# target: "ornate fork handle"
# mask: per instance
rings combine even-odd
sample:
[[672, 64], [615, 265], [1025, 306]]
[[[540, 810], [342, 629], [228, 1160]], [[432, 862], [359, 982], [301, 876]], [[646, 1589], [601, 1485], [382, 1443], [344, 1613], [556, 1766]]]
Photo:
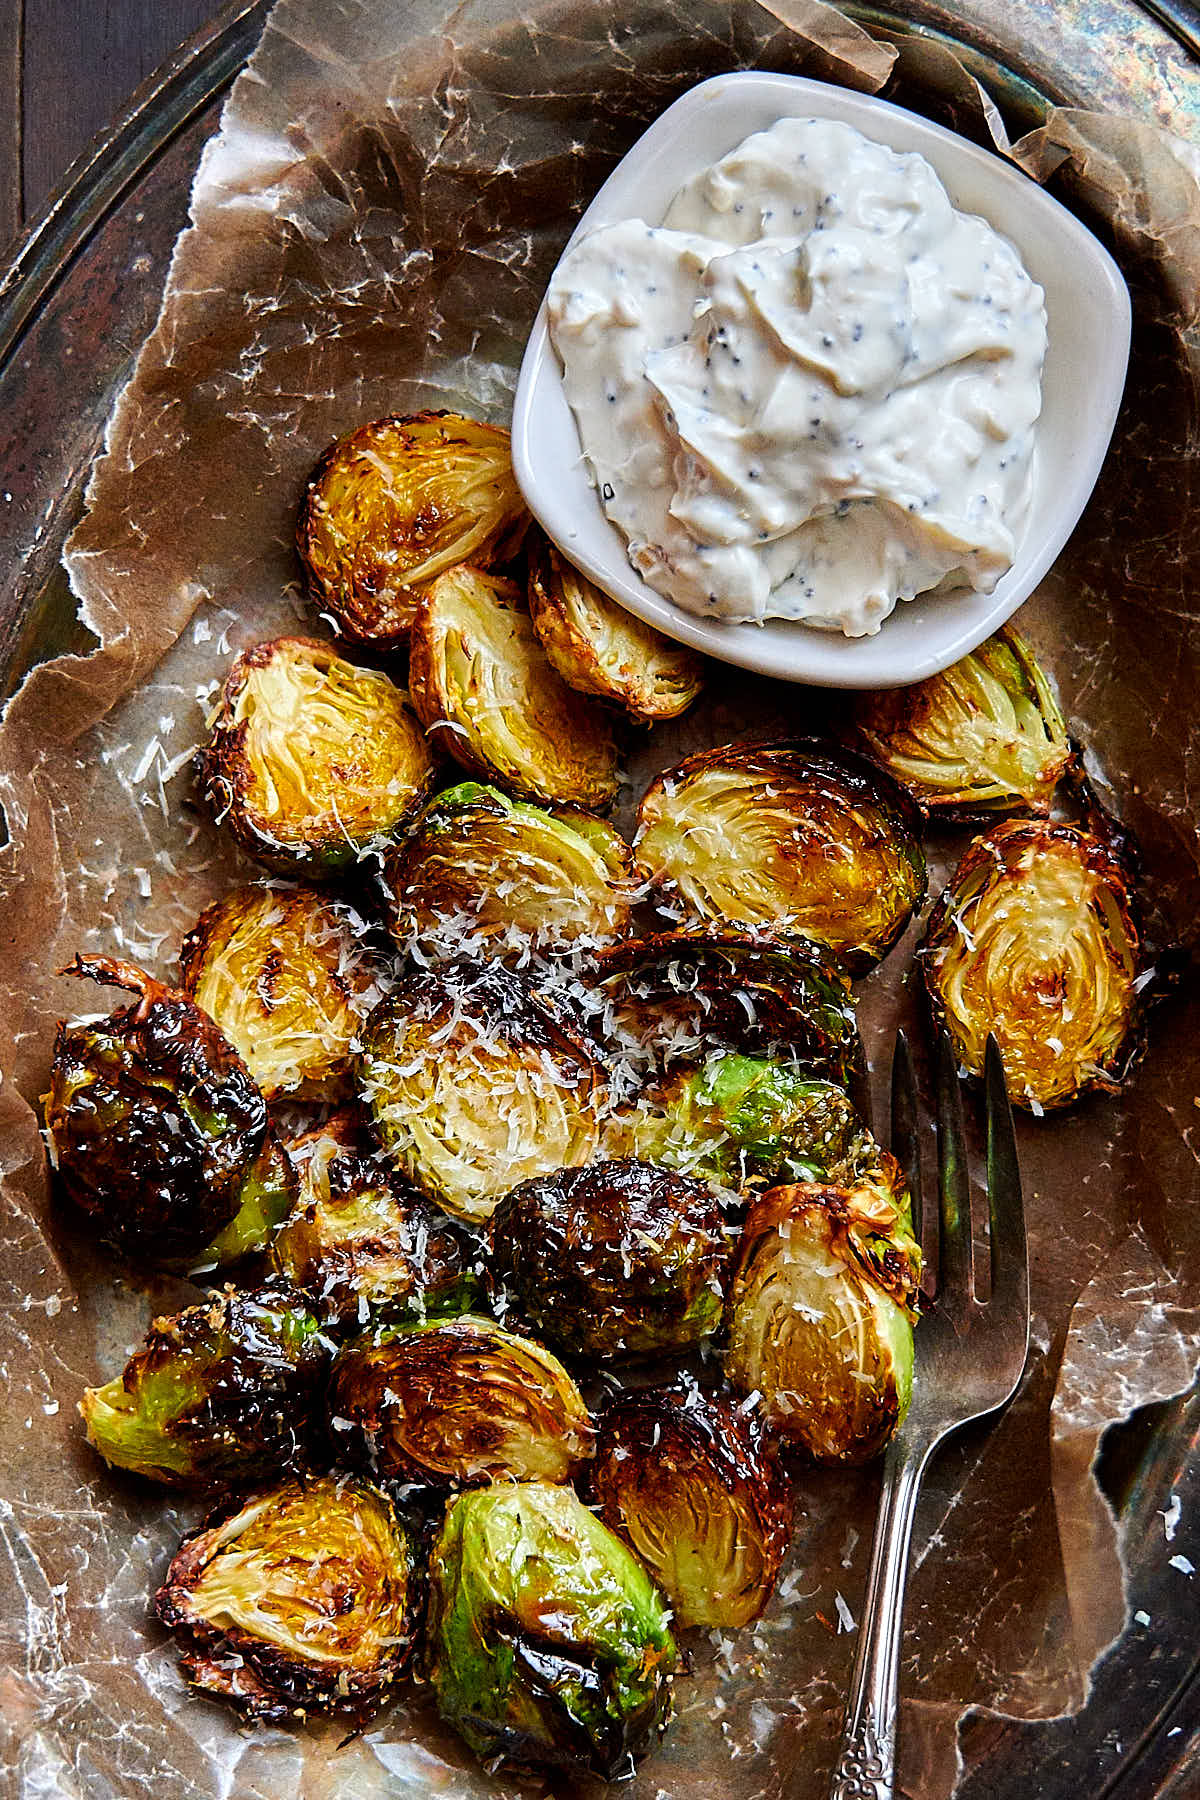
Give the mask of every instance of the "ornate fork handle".
[[831, 1800], [893, 1800], [899, 1664], [904, 1587], [915, 1505], [924, 1468], [934, 1444], [893, 1441], [886, 1455], [879, 1511], [873, 1542], [865, 1602], [839, 1754], [831, 1785]]

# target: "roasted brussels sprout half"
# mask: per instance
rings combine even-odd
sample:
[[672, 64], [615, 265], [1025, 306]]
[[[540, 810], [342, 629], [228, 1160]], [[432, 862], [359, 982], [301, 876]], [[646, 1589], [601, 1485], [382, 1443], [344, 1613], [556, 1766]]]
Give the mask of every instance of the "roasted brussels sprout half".
[[743, 1229], [730, 1301], [726, 1369], [733, 1384], [744, 1393], [758, 1395], [766, 1423], [803, 1446], [817, 1461], [859, 1463], [878, 1453], [903, 1417], [911, 1395], [913, 1355], [912, 1313], [920, 1274], [920, 1254], [912, 1237], [899, 1173], [893, 1183], [872, 1182], [843, 1188], [804, 1183], [772, 1189], [753, 1204]]
[[544, 539], [531, 557], [528, 596], [532, 624], [552, 665], [573, 690], [621, 704], [638, 719], [653, 721], [674, 719], [694, 703], [703, 687], [703, 662], [696, 653], [669, 639], [621, 607], [567, 561], [552, 544]]
[[380, 1139], [399, 1167], [433, 1200], [454, 1216], [477, 1221], [489, 1218], [499, 1197], [524, 1178], [587, 1162], [598, 1139], [599, 1071], [587, 1044], [515, 973], [494, 967], [415, 973], [403, 979], [370, 1015], [355, 1068], [360, 1093]]
[[1067, 1105], [1091, 1088], [1116, 1092], [1140, 1049], [1138, 996], [1142, 957], [1141, 935], [1129, 876], [1116, 853], [1097, 836], [1067, 825], [1032, 819], [999, 823], [969, 846], [931, 917], [920, 954], [934, 1017], [949, 1033], [959, 1062], [975, 1075], [983, 1074], [987, 1036], [996, 1036], [1012, 1099], [1035, 1113]]
[[307, 1296], [328, 1325], [366, 1325], [395, 1315], [458, 1310], [476, 1290], [474, 1280], [464, 1268], [461, 1247], [442, 1216], [396, 1175], [389, 1162], [351, 1113], [340, 1113], [289, 1147], [300, 1180], [300, 1198], [271, 1241], [273, 1267]]
[[508, 431], [452, 413], [427, 412], [411, 416], [383, 418], [363, 425], [331, 445], [310, 476], [297, 525], [297, 547], [312, 596], [343, 636], [358, 643], [395, 644], [407, 635], [423, 586], [454, 565], [469, 562], [482, 569], [506, 560], [517, 550], [529, 519], [512, 471]]
[[466, 566], [441, 575], [427, 593], [413, 623], [410, 657], [410, 683], [414, 707], [438, 747], [481, 781], [496, 781], [522, 798], [567, 806], [604, 809], [614, 800], [618, 786], [617, 752], [608, 716], [596, 703], [567, 687], [544, 654], [517, 589]]
[[101, 1021], [58, 1025], [44, 1114], [50, 1158], [62, 1189], [103, 1241], [144, 1265], [171, 1269], [227, 1262], [262, 1245], [296, 1194], [295, 1175], [273, 1132], [262, 1095], [241, 1059], [218, 1027], [191, 999], [125, 962], [103, 957], [77, 957], [66, 972], [132, 992], [137, 999]]
[[217, 1024], [238, 1051], [268, 1101], [288, 1093], [299, 1098], [334, 1098], [348, 1087], [351, 1045], [362, 1019], [377, 999], [381, 965], [365, 946], [366, 925], [353, 911], [310, 888], [240, 887], [207, 907], [182, 944], [180, 960], [184, 989]]
[[930, 814], [961, 821], [1016, 809], [1046, 815], [1056, 785], [1074, 762], [1066, 727], [1048, 679], [1027, 642], [1007, 626], [947, 670], [913, 686], [861, 695], [853, 717], [860, 742]]
[[467, 1316], [394, 1328], [345, 1346], [335, 1359], [328, 1394], [334, 1440], [342, 1451], [363, 1460], [381, 1479], [454, 1490], [500, 1479], [567, 1481], [591, 1450], [591, 1420], [579, 1390], [558, 1359], [539, 1344], [509, 1332], [488, 1318]]
[[788, 1543], [792, 1507], [778, 1463], [765, 1449], [761, 1428], [743, 1404], [686, 1386], [635, 1391], [619, 1397], [605, 1410], [599, 1426], [591, 1481], [603, 1521], [633, 1547], [668, 1601], [677, 1625], [736, 1629], [759, 1617], [771, 1596]]
[[628, 1160], [600, 1162], [526, 1181], [509, 1194], [492, 1216], [491, 1237], [495, 1270], [512, 1286], [525, 1316], [539, 1333], [567, 1352], [603, 1358], [669, 1353], [696, 1345], [719, 1326], [723, 1303], [722, 1279], [732, 1251], [732, 1234], [723, 1214], [724, 1197], [707, 1183], [648, 1163]]
[[416, 1612], [412, 1546], [388, 1496], [376, 1486], [338, 1474], [307, 1480], [292, 1479], [243, 1500], [183, 1543], [153, 1601], [160, 1621], [177, 1634], [186, 1679], [205, 1692], [228, 1699], [253, 1719], [279, 1723], [316, 1709], [365, 1717], [405, 1670], [415, 1638]]
[[909, 795], [884, 772], [850, 752], [801, 741], [733, 744], [701, 752], [659, 776], [640, 802], [634, 853], [650, 877], [700, 919], [773, 932], [797, 933], [827, 947], [852, 973], [868, 969], [895, 944], [925, 893], [926, 869], [920, 842], [920, 817]]
[[697, 1069], [684, 1068], [643, 1090], [634, 1101], [615, 1110], [603, 1124], [602, 1144], [607, 1154], [637, 1156], [731, 1187], [787, 1181], [851, 1182], [877, 1161], [880, 1151], [843, 1090], [785, 1061], [718, 1052]]
[[350, 664], [325, 643], [303, 638], [281, 638], [259, 644], [237, 658], [225, 682], [198, 765], [202, 797], [219, 823], [227, 823], [243, 849], [283, 874], [303, 870], [313, 879], [330, 876], [383, 847], [397, 837], [431, 790], [435, 774], [429, 747], [404, 694], [382, 673]]
[[327, 1348], [315, 1316], [298, 1294], [268, 1287], [248, 1294], [230, 1289], [171, 1318], [156, 1320], [121, 1374], [102, 1386], [85, 1390], [80, 1409], [89, 1441], [107, 1463], [171, 1486], [198, 1488], [257, 1480], [294, 1466], [304, 1451], [314, 1390], [327, 1362]]
[[628, 1774], [664, 1728], [670, 1712], [670, 1677], [678, 1660], [665, 1607], [637, 1559], [567, 1488], [539, 1483], [499, 1485], [462, 1495], [451, 1504], [432, 1556], [428, 1637], [431, 1680], [439, 1711], [487, 1766], [548, 1767], [612, 1780]]
[[528, 945], [553, 949], [613, 940], [627, 928], [633, 903], [632, 854], [617, 830], [600, 819], [578, 811], [549, 812], [509, 798], [493, 787], [466, 782], [437, 796], [407, 839], [386, 858], [383, 875], [393, 934], [402, 946], [414, 940], [438, 954], [461, 954], [465, 945], [491, 953], [518, 952]]
[[845, 1086], [860, 1075], [865, 1061], [855, 1019], [855, 1003], [840, 976], [830, 969], [818, 948], [799, 940], [770, 942], [750, 934], [702, 930], [672, 932], [624, 942], [598, 954], [600, 990], [624, 1032], [653, 1050], [663, 1063], [695, 1060], [722, 1046], [761, 1056], [784, 1052], [808, 1070]]

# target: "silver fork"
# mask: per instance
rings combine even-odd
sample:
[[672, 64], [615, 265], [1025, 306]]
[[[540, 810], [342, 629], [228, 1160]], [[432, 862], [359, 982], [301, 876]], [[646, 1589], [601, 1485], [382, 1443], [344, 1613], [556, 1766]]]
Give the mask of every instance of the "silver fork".
[[[968, 1168], [959, 1077], [949, 1039], [942, 1033], [936, 1048], [936, 1110], [939, 1174], [939, 1246], [936, 1296], [917, 1327], [913, 1397], [908, 1415], [888, 1448], [859, 1638], [830, 1800], [893, 1800], [902, 1609], [915, 1504], [924, 1471], [936, 1447], [953, 1431], [1004, 1406], [1018, 1388], [1027, 1355], [1029, 1326], [1028, 1266], [1019, 1174], [1011, 1113], [1000, 1054], [993, 1038], [988, 1040], [985, 1073], [991, 1285], [987, 1302], [975, 1298]], [[908, 1177], [913, 1198], [915, 1231], [921, 1235], [919, 1116], [911, 1055], [901, 1032], [892, 1065], [892, 1146]]]

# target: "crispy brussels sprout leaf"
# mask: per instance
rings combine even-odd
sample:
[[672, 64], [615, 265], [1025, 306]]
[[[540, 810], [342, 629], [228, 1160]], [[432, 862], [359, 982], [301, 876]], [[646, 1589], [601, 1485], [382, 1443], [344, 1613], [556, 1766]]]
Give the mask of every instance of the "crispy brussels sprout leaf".
[[693, 1346], [718, 1328], [723, 1306], [722, 1278], [732, 1250], [732, 1235], [724, 1215], [725, 1197], [703, 1181], [646, 1163], [630, 1160], [599, 1162], [525, 1181], [505, 1198], [493, 1216], [491, 1231], [494, 1268], [512, 1285], [525, 1315], [540, 1334], [568, 1352], [604, 1359], [675, 1352]]
[[128, 990], [137, 1000], [97, 1023], [59, 1023], [44, 1114], [50, 1154], [61, 1188], [103, 1240], [143, 1265], [170, 1269], [230, 1260], [261, 1244], [295, 1192], [295, 1177], [273, 1134], [261, 1093], [236, 1051], [212, 1020], [186, 995], [163, 985], [128, 963], [101, 957], [77, 957], [67, 972]]
[[920, 1270], [920, 1256], [910, 1234], [898, 1177], [889, 1189], [876, 1183], [844, 1188], [802, 1183], [770, 1190], [753, 1205], [744, 1226], [730, 1299], [726, 1372], [739, 1391], [758, 1394], [767, 1424], [800, 1444], [818, 1461], [859, 1463], [879, 1452], [905, 1414], [911, 1393], [913, 1354], [912, 1316]]
[[394, 645], [407, 635], [423, 586], [451, 567], [466, 562], [483, 569], [508, 559], [517, 550], [529, 519], [511, 467], [509, 432], [450, 412], [427, 412], [411, 416], [385, 418], [363, 425], [330, 446], [310, 477], [297, 525], [297, 548], [313, 599], [344, 637], [355, 642]]
[[539, 1344], [504, 1329], [489, 1319], [465, 1314], [455, 1319], [398, 1327], [345, 1346], [335, 1360], [328, 1394], [335, 1444], [366, 1462], [381, 1479], [450, 1490], [503, 1479], [567, 1482], [592, 1449], [589, 1413], [576, 1385], [557, 1358]]
[[351, 1044], [362, 1019], [377, 999], [381, 966], [366, 946], [367, 927], [353, 910], [311, 889], [244, 886], [208, 906], [184, 941], [180, 954], [184, 990], [211, 1016], [236, 1048], [268, 1101], [288, 1093], [300, 1098], [334, 1099], [348, 1087]]
[[417, 1614], [412, 1547], [389, 1497], [376, 1486], [340, 1474], [302, 1481], [293, 1479], [253, 1495], [183, 1542], [153, 1603], [156, 1614], [180, 1641], [183, 1672], [199, 1689], [229, 1699], [253, 1719], [280, 1722], [318, 1709], [365, 1717], [406, 1669], [414, 1641]]
[[307, 1297], [330, 1326], [366, 1325], [398, 1316], [459, 1309], [474, 1290], [474, 1281], [464, 1269], [461, 1247], [443, 1217], [396, 1175], [386, 1155], [375, 1146], [354, 1116], [344, 1111], [289, 1147], [301, 1180], [298, 1201], [271, 1241], [273, 1267]]
[[593, 701], [569, 689], [546, 658], [517, 589], [466, 566], [441, 575], [426, 594], [412, 626], [410, 680], [414, 706], [438, 748], [483, 782], [496, 781], [523, 799], [584, 808], [607, 808], [618, 788], [617, 752], [608, 715]]
[[1048, 679], [1027, 642], [1007, 626], [947, 670], [911, 687], [860, 695], [853, 714], [859, 742], [932, 815], [963, 821], [1016, 809], [1046, 815], [1056, 785], [1074, 762], [1066, 727]]
[[634, 849], [641, 867], [695, 917], [758, 930], [795, 933], [823, 945], [854, 973], [868, 969], [895, 944], [925, 893], [926, 876], [918, 813], [910, 797], [883, 771], [854, 754], [810, 741], [733, 744], [698, 753], [658, 777], [642, 798]]
[[526, 946], [553, 949], [611, 941], [627, 930], [633, 901], [632, 853], [615, 829], [600, 819], [575, 811], [550, 812], [509, 798], [495, 788], [467, 782], [436, 796], [408, 838], [386, 858], [383, 875], [392, 932], [402, 947], [415, 940], [434, 955], [462, 955], [464, 946], [493, 955], [522, 952]]
[[759, 1617], [771, 1596], [787, 1546], [791, 1519], [791, 1499], [777, 1462], [765, 1449], [761, 1429], [746, 1408], [724, 1396], [707, 1396], [693, 1385], [622, 1394], [606, 1409], [600, 1423], [591, 1480], [604, 1522], [632, 1546], [669, 1602], [677, 1625], [736, 1629]]
[[1067, 1105], [1091, 1088], [1116, 1092], [1140, 1049], [1138, 992], [1142, 955], [1141, 935], [1129, 876], [1115, 852], [1098, 837], [1064, 824], [1018, 819], [997, 825], [970, 845], [930, 919], [920, 954], [934, 1018], [948, 1030], [960, 1064], [982, 1076], [988, 1034], [996, 1035], [1013, 1101], [1037, 1113]]
[[261, 643], [237, 658], [225, 682], [199, 762], [200, 793], [218, 822], [226, 823], [245, 851], [286, 874], [304, 870], [312, 880], [330, 876], [394, 841], [428, 794], [434, 782], [433, 756], [404, 693], [382, 673], [350, 664], [325, 643], [303, 638], [281, 638]]
[[665, 1607], [635, 1557], [567, 1488], [534, 1483], [495, 1486], [459, 1496], [451, 1505], [432, 1556], [429, 1631], [431, 1677], [439, 1711], [489, 1767], [500, 1761], [525, 1768], [545, 1766], [611, 1780], [627, 1774], [664, 1728], [670, 1710], [670, 1679], [677, 1657]]
[[107, 1463], [168, 1485], [200, 1488], [260, 1479], [294, 1465], [303, 1452], [314, 1389], [325, 1367], [327, 1353], [316, 1318], [297, 1294], [286, 1289], [264, 1288], [252, 1294], [228, 1290], [169, 1319], [155, 1320], [141, 1349], [132, 1356], [122, 1374], [101, 1387], [86, 1389], [80, 1407], [89, 1441]]
[[622, 608], [569, 562], [544, 538], [530, 558], [529, 605], [533, 626], [551, 663], [571, 689], [622, 705], [636, 717], [650, 722], [675, 718], [691, 707], [703, 688], [703, 661], [696, 653], [676, 643]]
[[523, 1179], [586, 1162], [596, 1149], [601, 1079], [588, 1045], [516, 974], [496, 967], [413, 974], [401, 981], [368, 1019], [355, 1069], [360, 1093], [380, 1139], [398, 1166], [431, 1199], [455, 1216], [477, 1221], [489, 1218], [499, 1197]]

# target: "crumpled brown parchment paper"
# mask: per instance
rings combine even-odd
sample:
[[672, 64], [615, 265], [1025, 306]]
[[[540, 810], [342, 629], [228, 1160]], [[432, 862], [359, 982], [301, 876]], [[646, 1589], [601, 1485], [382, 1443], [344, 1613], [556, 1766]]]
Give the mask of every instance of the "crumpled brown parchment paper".
[[[525, 332], [572, 219], [638, 132], [689, 84], [727, 67], [774, 67], [886, 92], [996, 146], [1089, 216], [1122, 257], [1136, 300], [1135, 360], [1115, 446], [1083, 526], [1021, 618], [1059, 680], [1067, 711], [1142, 845], [1157, 940], [1195, 946], [1200, 894], [1196, 823], [1200, 547], [1194, 493], [1200, 209], [1196, 151], [1139, 122], [1064, 111], [1012, 146], [993, 99], [936, 43], [876, 39], [820, 1], [534, 5], [515, 20], [504, 6], [427, 0], [280, 0], [201, 165], [159, 320], [117, 405], [67, 561], [96, 652], [39, 667], [11, 703], [0, 733], [0, 791], [11, 837], [0, 862], [0, 1166], [6, 1179], [1, 1289], [0, 1744], [19, 1800], [184, 1800], [512, 1794], [515, 1784], [481, 1775], [417, 1690], [343, 1748], [334, 1726], [242, 1734], [227, 1714], [187, 1694], [145, 1604], [194, 1508], [103, 1470], [83, 1444], [74, 1409], [81, 1387], [116, 1370], [149, 1316], [187, 1295], [167, 1282], [146, 1289], [63, 1235], [48, 1203], [35, 1115], [56, 1016], [94, 1003], [51, 972], [76, 948], [115, 950], [170, 978], [180, 938], [205, 902], [248, 872], [189, 802], [189, 761], [213, 688], [237, 648], [309, 619], [296, 590], [290, 535], [302, 476], [332, 436], [378, 413], [442, 405], [506, 419]], [[965, 1436], [934, 1466], [917, 1528], [903, 1681], [902, 1786], [931, 1800], [949, 1794], [959, 1769], [956, 1723], [968, 1706], [1045, 1719], [1083, 1704], [1091, 1665], [1124, 1624], [1120, 1532], [1091, 1474], [1106, 1425], [1189, 1383], [1200, 1349], [1200, 1222], [1195, 1215], [1200, 1039], [1178, 999], [1154, 1023], [1150, 1054], [1125, 1097], [1020, 1129], [1032, 1245], [1035, 1343], [1022, 1393], [994, 1429]], [[822, 1471], [804, 1482], [795, 1550], [778, 1597], [757, 1629], [700, 1646], [670, 1737], [630, 1790], [641, 1800], [820, 1794], [833, 1755], [876, 1500], [871, 1474]], [[652, 735], [630, 760], [630, 796], [686, 750], [746, 730], [810, 729], [838, 701], [718, 669], [697, 713]], [[879, 1066], [898, 1017], [915, 1017], [904, 974], [911, 938], [864, 987], [863, 1029]], [[935, 844], [934, 883], [962, 845]]]

